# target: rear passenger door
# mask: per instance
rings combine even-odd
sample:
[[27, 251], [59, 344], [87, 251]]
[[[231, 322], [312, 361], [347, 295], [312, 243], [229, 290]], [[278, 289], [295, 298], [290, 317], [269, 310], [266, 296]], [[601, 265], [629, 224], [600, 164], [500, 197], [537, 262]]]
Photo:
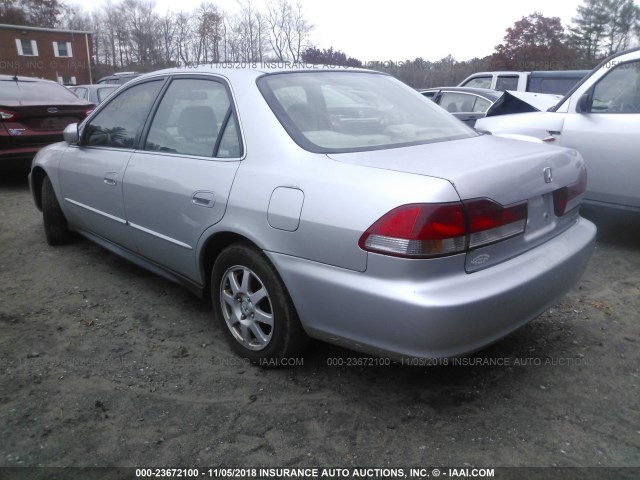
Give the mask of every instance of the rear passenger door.
[[210, 76], [176, 76], [167, 86], [147, 128], [140, 149], [134, 153], [126, 169], [124, 184], [124, 201], [128, 220], [139, 254], [199, 283], [195, 253], [197, 242], [204, 231], [223, 217], [232, 183], [243, 153], [240, 131], [230, 90], [223, 79]]
[[443, 90], [437, 100], [437, 103], [451, 113], [457, 118], [469, 126], [473, 128], [477, 119], [484, 117], [486, 111], [492, 103], [487, 100], [472, 93], [453, 91], [445, 91]]

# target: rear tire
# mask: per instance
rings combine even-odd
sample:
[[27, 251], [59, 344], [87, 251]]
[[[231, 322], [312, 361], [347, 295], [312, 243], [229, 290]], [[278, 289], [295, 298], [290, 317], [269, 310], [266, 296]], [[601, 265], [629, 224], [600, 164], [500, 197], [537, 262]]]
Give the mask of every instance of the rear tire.
[[60, 207], [50, 180], [48, 176], [45, 176], [42, 183], [41, 192], [41, 196], [43, 219], [45, 234], [47, 243], [53, 246], [66, 244], [70, 242], [72, 238], [72, 234], [68, 227], [67, 221]]
[[299, 356], [307, 346], [308, 338], [303, 329], [292, 301], [282, 281], [274, 268], [262, 253], [247, 243], [239, 243], [226, 248], [218, 257], [212, 270], [211, 281], [211, 292], [214, 315], [220, 324], [231, 347], [237, 354], [263, 367], [274, 367], [293, 363], [290, 359]]

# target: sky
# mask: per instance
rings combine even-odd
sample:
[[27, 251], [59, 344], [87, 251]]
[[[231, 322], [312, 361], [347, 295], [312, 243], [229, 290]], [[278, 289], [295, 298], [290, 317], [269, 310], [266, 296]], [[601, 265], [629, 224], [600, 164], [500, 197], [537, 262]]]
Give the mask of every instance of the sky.
[[[393, 60], [398, 61], [421, 57], [425, 60], [436, 61], [450, 54], [458, 61], [487, 56], [493, 53], [496, 45], [502, 42], [506, 29], [525, 16], [537, 11], [548, 17], [560, 17], [564, 26], [569, 24], [582, 0], [537, 0], [531, 3], [518, 0], [361, 0], [301, 0], [304, 15], [315, 27], [312, 33], [312, 43], [321, 49], [332, 47], [364, 62]], [[179, 11], [193, 11], [204, 0], [156, 0], [156, 10], [162, 14], [168, 10]], [[238, 10], [237, 0], [209, 0], [225, 12], [232, 13]], [[255, 6], [260, 7], [267, 0], [252, 0]]]

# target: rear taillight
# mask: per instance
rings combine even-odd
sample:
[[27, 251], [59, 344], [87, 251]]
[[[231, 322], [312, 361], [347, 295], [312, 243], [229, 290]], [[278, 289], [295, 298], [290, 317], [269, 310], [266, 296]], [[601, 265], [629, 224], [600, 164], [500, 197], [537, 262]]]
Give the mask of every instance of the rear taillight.
[[361, 248], [365, 250], [406, 257], [428, 257], [455, 253], [465, 250], [465, 223], [463, 207], [461, 203], [446, 203], [444, 204], [412, 204], [399, 207], [387, 213], [371, 226], [360, 239], [359, 244]]
[[579, 206], [582, 194], [585, 192], [587, 183], [587, 176], [586, 169], [583, 165], [581, 169], [578, 180], [574, 183], [553, 192], [554, 204], [554, 211], [557, 217], [559, 217]]
[[6, 110], [0, 110], [0, 121], [14, 121], [16, 120], [20, 117], [17, 113]]
[[489, 199], [476, 199], [463, 202], [467, 212], [469, 223], [469, 248], [473, 248], [495, 242], [522, 233], [525, 229], [528, 211], [528, 207], [526, 202], [524, 202], [505, 207]]
[[412, 204], [399, 207], [387, 213], [371, 226], [360, 238], [359, 245], [363, 250], [396, 256], [414, 258], [427, 258], [454, 254], [511, 237], [524, 232], [527, 218], [527, 203], [525, 202], [505, 207], [489, 199], [482, 198], [461, 202], [434, 204]]

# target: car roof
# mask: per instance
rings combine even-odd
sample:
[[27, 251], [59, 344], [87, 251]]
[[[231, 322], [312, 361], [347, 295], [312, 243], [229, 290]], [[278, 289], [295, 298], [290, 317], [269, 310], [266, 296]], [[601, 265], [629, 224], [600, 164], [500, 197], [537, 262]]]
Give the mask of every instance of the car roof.
[[438, 88], [421, 89], [419, 93], [428, 92], [433, 92], [446, 91], [466, 93], [476, 94], [487, 98], [493, 101], [497, 100], [504, 93], [501, 91], [497, 91], [492, 89], [469, 87], [436, 87]]
[[19, 76], [0, 74], [0, 81], [9, 81], [32, 82], [39, 82], [58, 83], [51, 80], [38, 78], [34, 77]]
[[98, 89], [109, 88], [116, 89], [120, 87], [120, 85], [118, 84], [82, 84], [80, 85], [71, 85], [69, 86], [73, 88], [77, 88]]
[[326, 72], [358, 72], [374, 74], [388, 75], [387, 73], [371, 70], [358, 68], [304, 64], [297, 68], [291, 64], [283, 66], [279, 66], [281, 62], [265, 62], [253, 64], [250, 69], [241, 64], [235, 68], [233, 64], [203, 65], [191, 67], [181, 67], [165, 69], [143, 74], [136, 78], [136, 81], [155, 76], [171, 74], [181, 74], [185, 75], [194, 74], [212, 74], [222, 76], [231, 80], [245, 78], [256, 78], [265, 75], [287, 73]]

